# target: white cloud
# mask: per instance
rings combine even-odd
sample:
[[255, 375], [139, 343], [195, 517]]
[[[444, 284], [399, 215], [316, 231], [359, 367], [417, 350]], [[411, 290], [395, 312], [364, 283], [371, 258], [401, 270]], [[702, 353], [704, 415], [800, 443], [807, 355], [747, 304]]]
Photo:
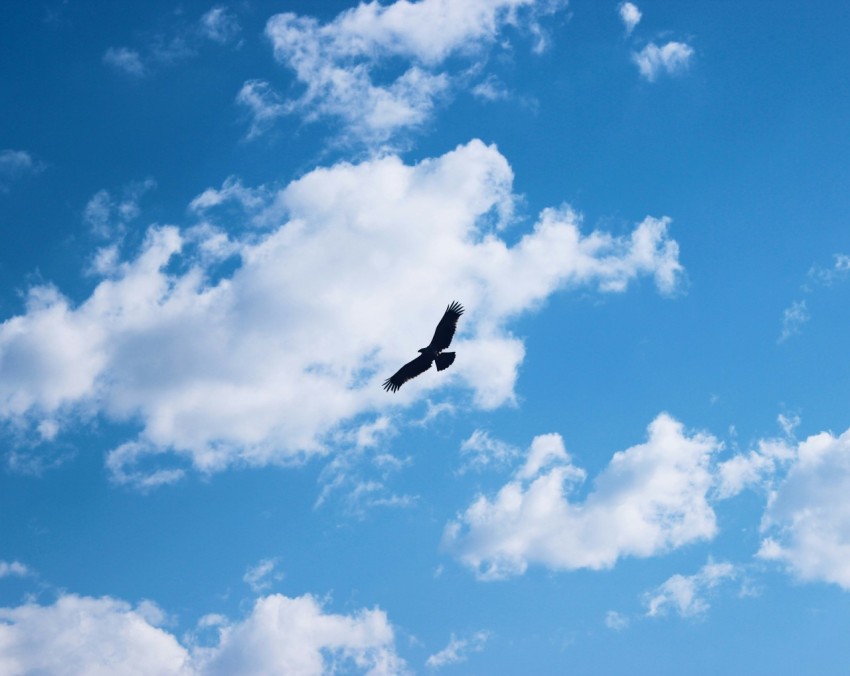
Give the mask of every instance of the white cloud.
[[499, 440], [493, 438], [484, 430], [477, 429], [461, 444], [460, 451], [463, 463], [459, 471], [463, 474], [467, 471], [480, 471], [484, 469], [500, 468], [511, 462], [519, 453], [519, 449]]
[[628, 627], [629, 623], [629, 618], [616, 611], [611, 610], [606, 612], [605, 619], [605, 623], [606, 627], [615, 631], [620, 631]]
[[125, 47], [110, 47], [105, 52], [103, 58], [104, 63], [131, 76], [140, 77], [146, 75], [146, 69], [142, 61], [140, 53], [136, 50]]
[[0, 579], [7, 577], [23, 577], [29, 575], [30, 571], [27, 566], [17, 561], [8, 562], [0, 559]]
[[806, 300], [793, 302], [783, 313], [782, 328], [778, 342], [782, 343], [792, 336], [800, 333], [801, 328], [810, 318], [807, 307]]
[[696, 574], [689, 576], [678, 574], [672, 576], [652, 592], [646, 594], [644, 600], [647, 610], [647, 616], [654, 617], [665, 615], [669, 609], [673, 609], [682, 617], [692, 617], [704, 614], [710, 606], [705, 598], [706, 592], [716, 587], [724, 581], [734, 579], [738, 574], [738, 570], [733, 564], [726, 562], [715, 562], [710, 559]]
[[654, 43], [647, 44], [641, 51], [632, 53], [632, 59], [639, 69], [642, 76], [652, 83], [660, 74], [674, 75], [682, 72], [687, 69], [694, 54], [693, 48], [684, 43], [672, 41], [660, 47]]
[[181, 19], [173, 26], [162, 32], [153, 33], [144, 44], [137, 48], [122, 46], [108, 48], [103, 56], [103, 63], [129, 76], [140, 78], [151, 74], [161, 67], [173, 65], [178, 62], [197, 56], [204, 45], [212, 42], [222, 46], [236, 42], [241, 29], [237, 17], [226, 6], [216, 5], [206, 12], [196, 21], [187, 23]]
[[836, 281], [846, 279], [850, 270], [850, 256], [843, 254], [833, 254], [833, 265], [830, 267], [825, 267], [818, 265], [812, 266], [808, 272], [808, 277], [813, 281], [821, 285], [830, 286]]
[[283, 579], [283, 574], [276, 570], [278, 562], [278, 558], [270, 558], [259, 561], [255, 566], [249, 567], [243, 577], [243, 579], [256, 594], [270, 588], [274, 583]]
[[27, 173], [37, 173], [43, 169], [43, 163], [35, 159], [30, 152], [21, 150], [5, 149], [0, 152], [0, 177], [7, 178], [15, 178]]
[[247, 618], [233, 623], [221, 615], [203, 617], [198, 627], [218, 629], [218, 638], [213, 646], [184, 645], [173, 635], [158, 626], [166, 616], [156, 605], [146, 600], [134, 608], [128, 603], [107, 597], [95, 598], [66, 594], [47, 606], [30, 603], [13, 608], [0, 608], [0, 674], [47, 673], [59, 675], [86, 674], [91, 676], [154, 674], [174, 676], [208, 676], [243, 673], [281, 673], [317, 676], [347, 665], [374, 676], [406, 673], [405, 665], [395, 652], [393, 629], [383, 611], [362, 609], [351, 615], [328, 614], [311, 595], [292, 598], [277, 594], [259, 598]]
[[484, 648], [487, 641], [490, 637], [490, 632], [486, 631], [477, 631], [467, 638], [458, 639], [454, 634], [452, 634], [448, 645], [438, 652], [428, 657], [426, 665], [431, 668], [436, 669], [449, 665], [465, 662], [468, 658], [469, 652], [481, 652]]
[[135, 181], [128, 184], [121, 190], [121, 196], [117, 197], [104, 189], [97, 192], [87, 203], [83, 211], [83, 220], [98, 237], [110, 238], [122, 235], [125, 231], [128, 224], [139, 216], [140, 212], [139, 203], [142, 196], [157, 186], [153, 178], [148, 178], [143, 181]]
[[0, 608], [0, 674], [47, 673], [58, 675], [87, 674], [93, 676], [151, 674], [189, 674], [189, 654], [172, 635], [150, 623], [150, 604], [134, 609], [127, 603], [107, 597], [99, 598], [82, 597], [70, 594], [61, 596], [53, 605], [43, 606], [30, 603], [14, 608]]
[[293, 598], [275, 594], [258, 600], [249, 616], [241, 622], [221, 627], [219, 645], [196, 653], [199, 673], [211, 676], [218, 674], [227, 675], [241, 673], [276, 673], [314, 675], [336, 672], [336, 665], [350, 664], [360, 672], [375, 676], [407, 673], [405, 665], [395, 652], [393, 630], [384, 612], [378, 609], [359, 611], [351, 616], [326, 613], [316, 599], [309, 595]]
[[290, 104], [286, 104], [268, 82], [261, 80], [253, 79], [245, 82], [236, 97], [236, 102], [250, 109], [251, 117], [251, 124], [248, 135], [249, 139], [259, 135], [267, 130], [274, 122], [278, 118], [290, 112], [292, 108]]
[[850, 429], [837, 437], [827, 431], [811, 436], [797, 445], [795, 457], [785, 478], [770, 495], [761, 526], [765, 535], [758, 554], [761, 558], [784, 563], [799, 579], [827, 581], [850, 591]]
[[[450, 56], [478, 57], [497, 42], [504, 27], [510, 25], [522, 28], [536, 38], [536, 51], [543, 48], [547, 37], [538, 23], [539, 15], [552, 12], [565, 3], [534, 0], [466, 0], [462, 3], [443, 0], [424, 0], [415, 3], [400, 0], [386, 6], [372, 1], [344, 11], [328, 23], [322, 24], [315, 19], [290, 13], [277, 14], [268, 20], [266, 32], [272, 42], [276, 59], [292, 68], [306, 90], [301, 98], [284, 107], [264, 105], [269, 91], [267, 83], [262, 83], [261, 97], [249, 97], [257, 91], [258, 83], [247, 83], [238, 99], [268, 117], [301, 110], [308, 120], [327, 117], [340, 120], [349, 134], [366, 143], [384, 143], [399, 131], [418, 127], [429, 119], [435, 105], [449, 95], [454, 85], [449, 69], [441, 70]], [[402, 61], [404, 71], [385, 82], [378, 73], [381, 65], [393, 59]], [[252, 126], [252, 135], [263, 129], [264, 124]]]
[[482, 495], [444, 530], [444, 546], [483, 579], [496, 579], [524, 572], [529, 564], [539, 564], [558, 570], [611, 568], [621, 556], [650, 556], [703, 539], [711, 539], [716, 533], [715, 515], [706, 497], [712, 485], [711, 456], [722, 446], [714, 437], [703, 433], [685, 434], [682, 424], [662, 413], [648, 426], [649, 441], [615, 454], [583, 502], [570, 500], [569, 493], [584, 477], [584, 471], [573, 466], [557, 435], [535, 439], [523, 469], [492, 498]]
[[619, 15], [626, 29], [626, 35], [630, 35], [638, 23], [640, 22], [642, 15], [638, 7], [634, 4], [630, 2], [622, 2], [618, 7]]
[[235, 15], [223, 6], [214, 6], [200, 18], [199, 27], [201, 34], [205, 37], [220, 44], [225, 44], [234, 40], [240, 32], [241, 28]]
[[[31, 288], [24, 313], [0, 323], [0, 419], [36, 424], [47, 418], [62, 423], [95, 415], [140, 425], [140, 437], [122, 442], [108, 460], [116, 480], [150, 485], [175, 480], [186, 462], [207, 473], [236, 464], [252, 466], [289, 462], [334, 448], [334, 435], [352, 433], [394, 409], [426, 400], [434, 390], [455, 384], [469, 389], [474, 407], [491, 408], [511, 403], [524, 346], [507, 328], [512, 317], [536, 307], [554, 291], [582, 286], [620, 293], [634, 280], [649, 275], [662, 293], [674, 291], [681, 273], [677, 244], [667, 235], [668, 219], [645, 218], [628, 236], [616, 237], [598, 231], [582, 234], [580, 216], [568, 209], [546, 209], [530, 231], [511, 247], [498, 237], [495, 222], [510, 211], [512, 171], [496, 148], [474, 141], [443, 156], [406, 167], [397, 156], [316, 169], [276, 193], [267, 210], [282, 216], [274, 227], [206, 248], [200, 239], [207, 230], [181, 232], [171, 225], [151, 228], [136, 259], [115, 263], [89, 297], [74, 305], [51, 285]], [[427, 372], [392, 397], [379, 384], [416, 353], [449, 301], [458, 298], [467, 308], [456, 337], [457, 361], [446, 373]], [[236, 249], [240, 264], [228, 275], [215, 277], [215, 252], [231, 255]]]

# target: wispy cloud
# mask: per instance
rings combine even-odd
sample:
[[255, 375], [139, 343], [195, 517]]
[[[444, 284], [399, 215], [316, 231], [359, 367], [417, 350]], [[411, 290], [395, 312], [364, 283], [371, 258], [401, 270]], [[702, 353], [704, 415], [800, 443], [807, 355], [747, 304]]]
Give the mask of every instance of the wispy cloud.
[[28, 175], [34, 175], [39, 173], [45, 169], [45, 163], [35, 158], [31, 152], [23, 150], [8, 149], [0, 150], [0, 192], [4, 192], [8, 190], [8, 182], [18, 179]]
[[520, 453], [519, 449], [509, 444], [493, 438], [484, 430], [477, 429], [461, 444], [460, 451], [462, 463], [459, 473], [463, 474], [468, 471], [480, 471], [486, 469], [498, 469], [504, 467], [513, 461]]
[[117, 70], [131, 76], [140, 77], [146, 75], [146, 69], [142, 61], [140, 53], [136, 50], [125, 47], [110, 47], [105, 52], [103, 58], [103, 62]]
[[783, 313], [781, 333], [778, 339], [779, 343], [785, 342], [789, 337], [800, 333], [802, 327], [810, 318], [806, 301], [803, 300], [799, 301], [794, 301]]
[[429, 656], [426, 662], [427, 666], [433, 669], [437, 669], [449, 665], [461, 663], [467, 660], [470, 653], [483, 651], [485, 646], [491, 635], [489, 631], [478, 631], [465, 638], [458, 638], [452, 634], [448, 645], [438, 652]]
[[227, 7], [221, 6], [215, 6], [207, 12], [200, 18], [199, 25], [199, 29], [202, 35], [208, 39], [221, 44], [226, 44], [235, 40], [241, 32], [241, 27], [236, 17]]
[[621, 631], [629, 626], [630, 621], [628, 617], [616, 611], [611, 610], [606, 612], [605, 619], [605, 624], [607, 628], [616, 631]]
[[83, 221], [91, 230], [98, 237], [111, 239], [123, 235], [128, 225], [140, 215], [140, 200], [148, 192], [156, 188], [156, 181], [151, 178], [140, 181], [134, 181], [123, 187], [120, 191], [119, 197], [105, 189], [98, 191], [87, 203], [83, 210]]
[[18, 561], [8, 562], [0, 559], [0, 579], [7, 577], [25, 577], [31, 573], [30, 569], [26, 566]]
[[256, 593], [262, 592], [272, 587], [275, 583], [283, 579], [284, 575], [276, 569], [279, 562], [278, 558], [267, 558], [260, 561], [255, 565], [248, 568], [243, 577], [243, 581]]
[[677, 574], [672, 576], [653, 591], [644, 595], [644, 603], [647, 609], [646, 616], [657, 617], [665, 615], [671, 608], [681, 617], [693, 617], [705, 614], [709, 608], [709, 604], [705, 597], [708, 592], [724, 582], [736, 578], [739, 573], [737, 567], [728, 562], [715, 562], [710, 559], [696, 574], [688, 576]]
[[160, 67], [168, 66], [197, 55], [203, 44], [211, 42], [221, 45], [234, 43], [241, 32], [241, 27], [235, 14], [225, 6], [215, 6], [200, 17], [197, 22], [186, 25], [175, 25], [171, 31], [155, 34], [138, 47], [110, 46], [103, 55], [103, 63], [128, 76], [139, 78], [147, 76]]
[[632, 60], [637, 65], [641, 75], [650, 82], [655, 81], [661, 74], [674, 75], [684, 72], [689, 66], [694, 53], [693, 48], [686, 43], [671, 41], [661, 46], [651, 43], [638, 52], [632, 52]]
[[[382, 145], [401, 132], [420, 127], [429, 120], [435, 107], [453, 93], [456, 71], [446, 64], [451, 57], [482, 60], [499, 41], [506, 26], [518, 27], [534, 38], [536, 51], [543, 49], [547, 38], [538, 17], [555, 11], [565, 3], [534, 0], [466, 0], [461, 3], [447, 3], [440, 0], [425, 0], [415, 3], [398, 1], [388, 5], [362, 3], [324, 24], [312, 18], [285, 12], [269, 18], [266, 29], [277, 60], [291, 68], [306, 90], [301, 97], [282, 106], [269, 83], [250, 79], [237, 99], [262, 118], [251, 126], [251, 135], [257, 135], [273, 117], [299, 111], [308, 121], [325, 118], [341, 122], [346, 140]], [[392, 61], [404, 63], [404, 71], [386, 81], [377, 75], [383, 64]], [[495, 94], [496, 88], [484, 84], [478, 95]]]

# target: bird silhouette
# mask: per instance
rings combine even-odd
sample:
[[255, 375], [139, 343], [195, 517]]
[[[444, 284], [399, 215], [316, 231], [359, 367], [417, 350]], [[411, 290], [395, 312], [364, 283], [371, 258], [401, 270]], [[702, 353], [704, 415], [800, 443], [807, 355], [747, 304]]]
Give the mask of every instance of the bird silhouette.
[[455, 333], [457, 322], [464, 310], [460, 303], [453, 301], [447, 308], [436, 328], [430, 344], [426, 347], [419, 349], [420, 355], [400, 368], [394, 375], [384, 381], [383, 388], [387, 391], [396, 392], [404, 383], [429, 369], [432, 363], [436, 362], [437, 370], [442, 371], [449, 367], [455, 360], [456, 352], [443, 352], [450, 344]]

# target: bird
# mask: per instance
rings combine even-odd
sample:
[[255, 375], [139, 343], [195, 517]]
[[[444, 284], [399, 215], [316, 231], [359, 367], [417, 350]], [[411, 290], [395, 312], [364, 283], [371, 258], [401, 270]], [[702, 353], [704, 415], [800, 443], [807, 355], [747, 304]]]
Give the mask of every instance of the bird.
[[394, 375], [384, 381], [383, 387], [386, 391], [396, 392], [404, 383], [426, 371], [435, 361], [438, 372], [447, 369], [455, 360], [456, 352], [443, 352], [450, 344], [455, 333], [457, 322], [465, 310], [459, 302], [453, 301], [448, 307], [439, 322], [429, 345], [418, 350], [420, 355], [400, 368]]

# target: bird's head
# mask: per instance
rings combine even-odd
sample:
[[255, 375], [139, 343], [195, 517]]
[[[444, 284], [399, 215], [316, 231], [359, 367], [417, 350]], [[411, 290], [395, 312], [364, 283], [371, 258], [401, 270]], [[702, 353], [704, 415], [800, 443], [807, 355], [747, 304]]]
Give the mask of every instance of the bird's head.
[[417, 350], [420, 353], [424, 353], [426, 352], [428, 348], [421, 348]]

